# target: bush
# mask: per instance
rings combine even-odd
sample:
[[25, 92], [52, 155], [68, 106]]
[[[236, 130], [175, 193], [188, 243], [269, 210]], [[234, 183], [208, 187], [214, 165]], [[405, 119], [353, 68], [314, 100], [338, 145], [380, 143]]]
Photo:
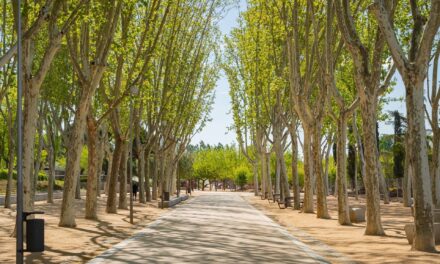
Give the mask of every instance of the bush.
[[[48, 189], [48, 181], [39, 181], [37, 185], [37, 190], [40, 191], [47, 191]], [[59, 190], [63, 190], [64, 181], [62, 181], [56, 180], [54, 183], [54, 189], [55, 191]]]
[[[7, 180], [8, 174], [8, 170], [6, 169], [0, 169], [0, 180]], [[41, 170], [38, 175], [38, 181], [48, 181], [47, 176], [45, 172], [41, 172]], [[13, 174], [13, 179], [17, 180], [17, 173], [14, 169]]]
[[[0, 169], [0, 180], [7, 180], [8, 174], [8, 170], [6, 169]], [[17, 177], [16, 171], [13, 171], [13, 179], [16, 179], [16, 175]]]

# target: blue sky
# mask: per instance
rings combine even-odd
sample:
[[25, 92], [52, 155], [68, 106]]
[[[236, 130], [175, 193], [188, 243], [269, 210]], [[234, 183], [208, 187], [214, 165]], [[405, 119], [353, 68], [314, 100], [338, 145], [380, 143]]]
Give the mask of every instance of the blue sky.
[[[228, 129], [233, 123], [231, 112], [230, 114], [231, 106], [229, 95], [229, 85], [225, 75], [222, 71], [221, 76], [217, 83], [215, 91], [216, 95], [215, 102], [211, 114], [212, 121], [208, 123], [200, 133], [196, 134], [192, 140], [192, 144], [198, 144], [202, 139], [205, 143], [212, 144], [222, 143], [222, 145], [236, 143], [234, 130], [229, 131]], [[241, 0], [239, 8], [237, 5], [231, 6], [219, 24], [221, 32], [225, 35], [228, 35], [231, 30], [238, 25], [237, 20], [239, 16], [239, 10], [243, 11], [246, 6], [246, 0]]]
[[[221, 72], [221, 76], [217, 83], [217, 85], [215, 90], [216, 96], [211, 115], [210, 114], [212, 121], [208, 123], [200, 133], [196, 134], [192, 140], [192, 144], [198, 144], [201, 140], [211, 145], [220, 143], [224, 144], [231, 144], [236, 141], [234, 131], [228, 129], [233, 123], [232, 116], [230, 112], [231, 108], [229, 93], [229, 84], [223, 72]], [[246, 6], [246, 0], [240, 0], [240, 6], [234, 6], [230, 8], [219, 24], [221, 30], [223, 34], [228, 35], [232, 28], [236, 27], [238, 25], [237, 20], [239, 16], [239, 12], [244, 10]], [[397, 84], [393, 91], [386, 97], [396, 98], [403, 97], [405, 93], [401, 78], [397, 72], [395, 78], [396, 78]], [[384, 108], [384, 112], [397, 110], [404, 114], [406, 113], [405, 102], [392, 102], [387, 104]], [[379, 130], [380, 134], [393, 134], [393, 126], [384, 122], [379, 123]]]

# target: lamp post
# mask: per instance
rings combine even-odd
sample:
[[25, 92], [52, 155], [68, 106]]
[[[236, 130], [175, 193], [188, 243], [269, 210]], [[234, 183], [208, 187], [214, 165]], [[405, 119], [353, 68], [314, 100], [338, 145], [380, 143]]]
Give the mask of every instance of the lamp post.
[[17, 61], [17, 122], [18, 126], [17, 131], [17, 179], [16, 202], [16, 263], [19, 264], [23, 263], [23, 195], [22, 155], [22, 139], [23, 135], [22, 126], [23, 121], [22, 104], [22, 30], [21, 7], [21, 1], [17, 0]]
[[133, 160], [132, 162], [133, 156], [133, 131], [132, 127], [133, 119], [133, 96], [134, 96], [138, 95], [139, 91], [137, 87], [133, 85], [130, 89], [130, 111], [129, 138], [129, 174], [130, 196], [130, 223], [133, 224]]

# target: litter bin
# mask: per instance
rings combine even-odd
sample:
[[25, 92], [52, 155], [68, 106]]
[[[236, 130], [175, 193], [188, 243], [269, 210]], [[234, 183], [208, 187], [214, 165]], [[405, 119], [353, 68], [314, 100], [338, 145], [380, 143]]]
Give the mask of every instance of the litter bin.
[[31, 252], [43, 252], [44, 250], [44, 219], [28, 219], [26, 218], [30, 215], [37, 214], [44, 214], [44, 212], [36, 211], [32, 211], [34, 212], [23, 212], [23, 219], [26, 223], [26, 250], [24, 251]]
[[170, 193], [168, 192], [164, 192], [163, 195], [164, 196], [163, 199], [165, 201], [169, 201], [170, 199]]
[[26, 220], [26, 251], [33, 252], [43, 252], [44, 250], [44, 219], [29, 219], [31, 220]]

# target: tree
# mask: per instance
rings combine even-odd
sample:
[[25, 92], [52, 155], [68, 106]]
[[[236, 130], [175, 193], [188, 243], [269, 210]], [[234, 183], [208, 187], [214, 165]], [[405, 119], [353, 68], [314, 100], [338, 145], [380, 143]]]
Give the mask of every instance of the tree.
[[[79, 32], [76, 30], [68, 34], [68, 45], [71, 56], [71, 60], [78, 78], [78, 82], [81, 90], [81, 95], [78, 102], [75, 113], [74, 122], [70, 133], [65, 180], [64, 185], [63, 199], [59, 226], [70, 227], [76, 227], [75, 217], [74, 198], [79, 170], [80, 154], [82, 149], [87, 117], [93, 97], [105, 70], [107, 62], [107, 58], [120, 14], [122, 6], [122, 2], [112, 1], [106, 4], [102, 4], [98, 3], [92, 6], [88, 6], [88, 10], [102, 10], [104, 16], [100, 17], [90, 16], [81, 24]], [[91, 48], [94, 43], [95, 54], [86, 53], [92, 49]], [[95, 32], [92, 39], [93, 43], [89, 42], [90, 36], [90, 32]]]
[[[351, 55], [354, 64], [356, 85], [359, 101], [363, 131], [363, 144], [365, 164], [365, 183], [367, 199], [367, 223], [365, 235], [384, 235], [380, 214], [380, 199], [378, 169], [376, 138], [376, 116], [378, 101], [378, 97], [386, 90], [395, 70], [394, 66], [391, 67], [382, 84], [381, 83], [383, 72], [383, 63], [385, 51], [385, 41], [384, 36], [380, 29], [376, 26], [372, 25], [373, 30], [369, 39], [362, 41], [359, 31], [359, 23], [357, 25], [360, 15], [356, 21], [353, 17], [351, 3], [347, 0], [335, 0], [335, 8], [341, 12], [336, 12], [337, 16], [338, 26], [344, 41], [344, 43]], [[361, 8], [362, 1], [357, 4], [356, 9]], [[392, 9], [388, 5], [387, 9]]]
[[370, 9], [376, 18], [384, 38], [390, 50], [391, 54], [399, 72], [402, 77], [406, 90], [406, 101], [408, 124], [409, 144], [411, 148], [407, 150], [410, 154], [413, 182], [415, 221], [415, 236], [413, 244], [413, 249], [424, 251], [435, 251], [434, 231], [432, 206], [431, 178], [429, 172], [429, 163], [425, 141], [426, 139], [424, 101], [423, 103], [424, 91], [424, 83], [430, 58], [434, 39], [438, 31], [440, 24], [440, 0], [434, 0], [430, 1], [430, 10], [428, 19], [421, 13], [420, 4], [414, 0], [410, 0], [411, 16], [413, 21], [410, 41], [410, 45], [407, 55], [403, 50], [401, 45], [397, 39], [390, 10], [384, 0], [375, 0]]

